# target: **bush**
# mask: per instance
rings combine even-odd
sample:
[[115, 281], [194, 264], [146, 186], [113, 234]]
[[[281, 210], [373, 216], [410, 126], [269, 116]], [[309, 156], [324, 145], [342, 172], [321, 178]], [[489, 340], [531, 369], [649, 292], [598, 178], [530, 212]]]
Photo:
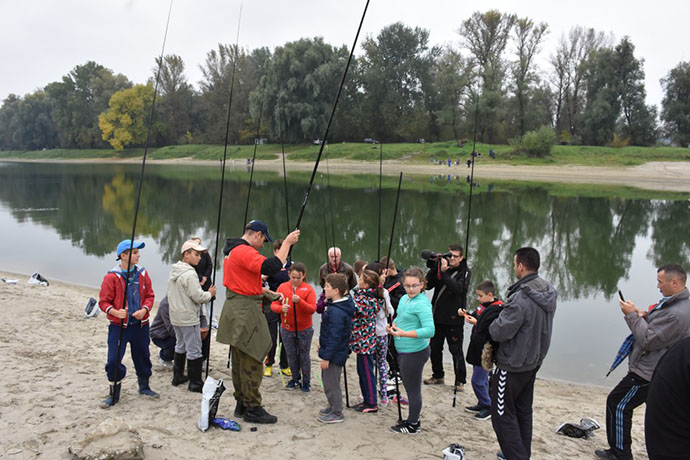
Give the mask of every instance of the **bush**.
[[557, 142], [557, 137], [554, 131], [551, 127], [545, 125], [535, 131], [526, 132], [517, 146], [520, 151], [525, 153], [530, 157], [543, 157], [550, 155], [552, 148]]

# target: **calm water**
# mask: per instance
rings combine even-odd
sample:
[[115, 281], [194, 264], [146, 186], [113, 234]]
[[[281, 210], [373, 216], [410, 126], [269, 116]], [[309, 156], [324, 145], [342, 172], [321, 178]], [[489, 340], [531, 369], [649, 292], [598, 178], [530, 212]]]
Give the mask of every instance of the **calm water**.
[[[607, 380], [602, 379], [619, 345], [628, 332], [616, 302], [617, 288], [639, 305], [647, 306], [661, 297], [656, 288], [656, 266], [676, 260], [690, 268], [690, 247], [687, 239], [690, 210], [688, 199], [661, 200], [564, 196], [545, 187], [495, 183], [481, 185], [473, 197], [469, 262], [473, 272], [473, 286], [485, 278], [496, 281], [502, 297], [512, 279], [512, 252], [520, 246], [532, 245], [542, 253], [542, 275], [553, 283], [560, 295], [551, 349], [540, 376], [610, 386], [624, 373], [625, 364]], [[49, 278], [98, 287], [105, 272], [115, 265], [114, 245], [130, 235], [139, 168], [135, 165], [16, 164], [0, 162], [0, 269], [24, 273], [36, 271]], [[214, 253], [220, 173], [217, 167], [147, 165], [137, 229], [138, 238], [147, 242], [140, 261], [150, 271], [158, 299], [165, 294], [170, 264], [178, 258], [178, 247], [191, 235], [199, 235]], [[331, 187], [319, 174], [302, 222], [302, 239], [294, 251], [294, 259], [306, 262], [311, 283], [333, 240], [342, 248], [345, 261], [372, 260], [388, 251], [397, 178], [384, 178], [381, 248], [378, 243], [378, 177], [361, 175], [331, 176]], [[463, 177], [405, 178], [401, 197], [391, 256], [399, 266], [423, 265], [418, 255], [423, 248], [444, 252], [450, 242], [465, 242], [468, 188]], [[265, 220], [274, 239], [286, 233], [285, 196], [282, 178], [274, 172], [256, 172], [248, 216]], [[226, 172], [225, 197], [222, 214], [221, 239], [241, 234], [249, 176], [244, 166]], [[289, 218], [294, 226], [310, 173], [288, 173]], [[84, 306], [74, 305], [76, 313]]]

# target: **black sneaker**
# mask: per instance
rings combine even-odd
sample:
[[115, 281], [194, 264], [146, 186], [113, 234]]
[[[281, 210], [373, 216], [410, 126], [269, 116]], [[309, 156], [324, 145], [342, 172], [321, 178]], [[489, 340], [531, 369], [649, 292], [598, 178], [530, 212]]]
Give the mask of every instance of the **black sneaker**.
[[262, 406], [258, 406], [260, 407], [247, 408], [244, 416], [244, 421], [248, 423], [268, 424], [277, 423], [277, 417], [268, 413]]
[[471, 406], [466, 406], [465, 409], [468, 412], [475, 413], [479, 412], [484, 408], [482, 405], [478, 404]]
[[612, 449], [599, 449], [595, 450], [595, 455], [600, 458], [602, 458], [608, 460], [620, 460], [620, 458], [614, 453]]
[[479, 420], [487, 420], [491, 418], [491, 412], [489, 408], [482, 408], [480, 411], [475, 414], [474, 418], [478, 419]]
[[297, 389], [301, 388], [302, 385], [300, 380], [291, 379], [287, 384], [286, 383], [285, 389]]
[[407, 421], [403, 421], [397, 425], [391, 427], [391, 430], [396, 433], [405, 434], [418, 434], [421, 430], [420, 422], [415, 423], [417, 424], [412, 424]]
[[578, 426], [567, 422], [560, 425], [556, 431], [556, 433], [565, 435], [566, 436], [574, 438], [586, 438], [588, 434], [587, 431]]

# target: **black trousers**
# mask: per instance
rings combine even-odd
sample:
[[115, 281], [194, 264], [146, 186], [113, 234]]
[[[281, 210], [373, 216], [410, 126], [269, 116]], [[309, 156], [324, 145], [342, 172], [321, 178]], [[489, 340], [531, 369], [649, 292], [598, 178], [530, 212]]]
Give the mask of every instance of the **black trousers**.
[[465, 384], [467, 374], [462, 346], [464, 329], [462, 325], [453, 325], [439, 324], [435, 323], [435, 333], [430, 342], [431, 352], [432, 371], [434, 378], [444, 378], [443, 359], [443, 352], [444, 342], [447, 341], [449, 350], [453, 358], [453, 365], [455, 377], [455, 384], [461, 383]]
[[503, 454], [510, 460], [526, 460], [530, 458], [531, 452], [532, 428], [533, 424], [532, 415], [533, 393], [535, 380], [538, 368], [531, 371], [516, 373], [506, 371], [496, 367], [490, 378], [491, 418], [493, 427]]
[[619, 458], [623, 460], [632, 459], [631, 446], [632, 442], [631, 433], [633, 410], [646, 402], [649, 382], [632, 373], [628, 373], [608, 395], [606, 405], [606, 418], [607, 438], [610, 447]]
[[[268, 321], [268, 325], [270, 334], [272, 341], [272, 346], [267, 356], [265, 363], [267, 366], [271, 366], [274, 364], [278, 341], [282, 343], [282, 339], [278, 333], [280, 322]], [[284, 346], [282, 346], [280, 355], [279, 360], [280, 360], [279, 364], [281, 369], [289, 368], [287, 353]]]

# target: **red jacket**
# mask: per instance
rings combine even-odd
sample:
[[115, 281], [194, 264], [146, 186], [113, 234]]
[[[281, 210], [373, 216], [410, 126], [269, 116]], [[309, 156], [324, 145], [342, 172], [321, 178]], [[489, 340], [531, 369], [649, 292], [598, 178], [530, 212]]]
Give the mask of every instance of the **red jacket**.
[[[122, 310], [125, 293], [125, 278], [114, 270], [119, 270], [119, 267], [116, 268], [106, 274], [101, 285], [99, 305], [100, 309], [107, 314], [107, 319], [113, 324], [120, 325], [121, 320], [127, 328], [128, 316], [122, 320], [110, 314], [109, 313], [110, 309]], [[141, 307], [146, 309], [146, 313], [141, 320], [142, 325], [149, 323], [149, 317], [154, 301], [154, 292], [152, 288], [152, 283], [146, 270], [143, 268], [139, 276], [139, 291]]]
[[[312, 326], [312, 316], [316, 311], [316, 297], [314, 289], [307, 282], [303, 282], [294, 292], [301, 299], [297, 304], [297, 314], [298, 330], [302, 331]], [[295, 330], [294, 312], [293, 310], [294, 306], [292, 301], [293, 291], [293, 286], [289, 281], [280, 285], [277, 290], [278, 293], [282, 293], [288, 301], [289, 308], [286, 313], [282, 313], [282, 303], [279, 301], [274, 301], [271, 305], [272, 311], [281, 315], [281, 326], [285, 329], [291, 331]]]

